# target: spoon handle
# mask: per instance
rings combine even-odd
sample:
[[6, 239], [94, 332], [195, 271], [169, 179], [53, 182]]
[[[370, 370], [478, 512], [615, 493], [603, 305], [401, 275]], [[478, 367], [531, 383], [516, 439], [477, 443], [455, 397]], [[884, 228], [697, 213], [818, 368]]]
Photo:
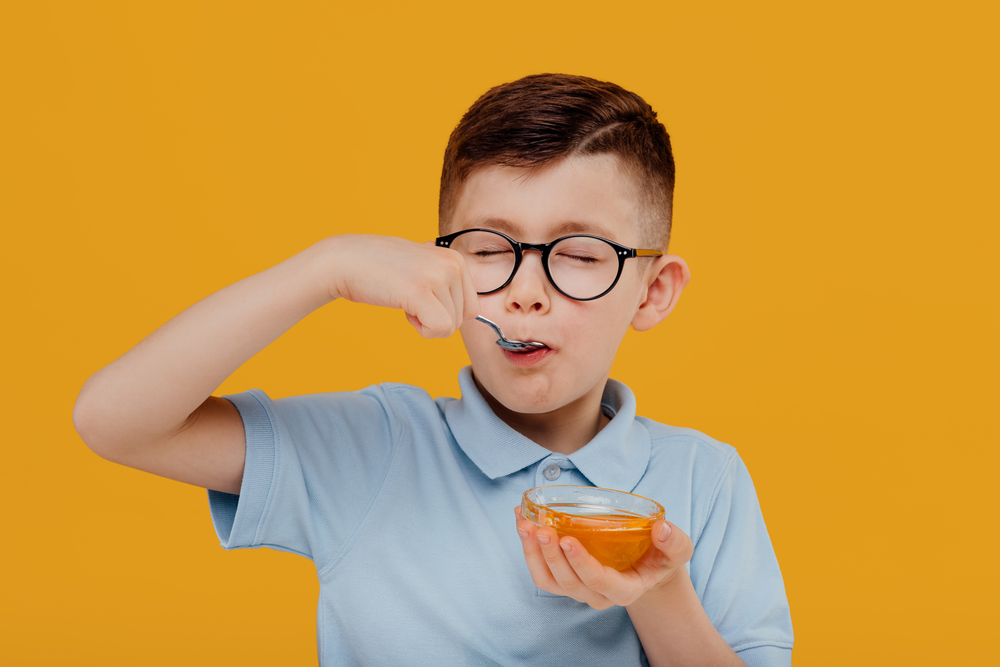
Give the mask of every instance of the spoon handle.
[[486, 318], [480, 315], [475, 318], [475, 319], [488, 325], [492, 328], [500, 340], [506, 340], [502, 332], [497, 324]]

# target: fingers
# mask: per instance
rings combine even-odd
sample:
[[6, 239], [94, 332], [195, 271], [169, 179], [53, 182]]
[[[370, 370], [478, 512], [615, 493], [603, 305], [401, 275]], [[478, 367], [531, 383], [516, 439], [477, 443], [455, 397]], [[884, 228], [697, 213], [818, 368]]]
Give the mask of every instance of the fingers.
[[571, 537], [564, 537], [560, 542], [560, 547], [577, 578], [587, 588], [600, 592], [606, 588], [608, 579], [605, 567], [586, 551], [579, 541]]
[[[550, 592], [561, 594], [557, 591], [558, 587], [545, 561], [541, 551], [541, 545], [537, 538], [537, 527], [532, 523], [523, 519], [518, 521], [517, 526], [518, 533], [521, 538], [523, 552], [532, 580], [537, 587]], [[520, 519], [519, 507], [516, 511]]]
[[479, 305], [472, 279], [464, 260], [459, 253], [448, 249], [438, 248], [433, 251], [433, 261], [426, 265], [417, 285], [408, 287], [412, 290], [410, 298], [404, 306], [408, 319], [424, 337], [448, 337], [456, 331], [464, 320], [473, 318], [479, 313]]
[[450, 297], [450, 292], [447, 288], [435, 291], [429, 287], [416, 293], [403, 305], [408, 320], [418, 331], [421, 335], [427, 338], [448, 337], [456, 330], [458, 321], [453, 301]]
[[693, 546], [689, 537], [681, 530], [672, 524], [662, 520], [655, 523], [652, 529], [652, 547], [632, 567], [646, 586], [662, 585], [669, 582], [682, 571], [693, 554]]
[[591, 596], [567, 560], [560, 543], [559, 537], [553, 529], [545, 527], [537, 529], [537, 541], [540, 546], [541, 555], [558, 587], [565, 594], [584, 603]]
[[[535, 526], [532, 522], [520, 519], [519, 507], [516, 511], [519, 520], [517, 525], [526, 562], [533, 581], [537, 587], [554, 594], [566, 596], [587, 604], [596, 609], [605, 609], [613, 605], [609, 599], [589, 587], [580, 576], [592, 581], [603, 581], [604, 567], [585, 551], [577, 540], [565, 537], [561, 540], [552, 528]], [[580, 567], [579, 572], [570, 559]]]
[[[451, 292], [456, 303], [460, 305], [458, 322], [473, 319], [480, 313], [479, 298], [470, 272], [463, 256], [454, 250], [442, 249], [446, 252], [452, 253], [458, 258], [461, 269], [461, 285], [460, 290]], [[428, 240], [423, 244], [436, 248], [435, 242]]]
[[557, 595], [563, 595], [585, 603], [596, 609], [604, 609], [614, 605], [626, 606], [634, 602], [651, 588], [667, 583], [684, 570], [684, 564], [691, 558], [693, 548], [690, 538], [680, 529], [666, 521], [660, 521], [653, 525], [652, 536], [653, 546], [630, 569], [620, 572], [603, 565], [590, 555], [576, 538], [565, 536], [560, 539], [552, 528], [538, 526], [522, 517], [518, 507], [515, 512], [525, 560], [533, 581], [537, 587]]
[[560, 544], [570, 566], [583, 586], [600, 600], [601, 607], [588, 600], [586, 601], [596, 608], [601, 609], [614, 605], [624, 606], [632, 603], [649, 587], [646, 581], [634, 570], [618, 571], [603, 565], [588, 553], [579, 541], [571, 537], [563, 537]]
[[454, 314], [455, 320], [455, 325], [456, 329], [461, 325], [464, 320], [464, 312], [465, 306], [463, 284], [461, 273], [458, 280], [449, 283], [449, 296]]
[[459, 272], [456, 280], [454, 279], [449, 282], [450, 295], [456, 314], [456, 328], [461, 325], [464, 321], [473, 319], [480, 313], [479, 297], [474, 285], [473, 279], [464, 258], [454, 250], [446, 250], [457, 261]]
[[462, 265], [462, 278], [463, 308], [462, 321], [473, 319], [480, 314], [480, 307], [479, 296], [477, 292], [470, 272], [466, 263], [463, 258]]

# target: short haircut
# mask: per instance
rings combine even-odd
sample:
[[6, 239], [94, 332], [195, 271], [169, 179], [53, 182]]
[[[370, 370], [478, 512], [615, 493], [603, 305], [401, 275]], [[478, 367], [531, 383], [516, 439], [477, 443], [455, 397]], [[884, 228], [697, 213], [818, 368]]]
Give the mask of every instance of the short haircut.
[[669, 242], [675, 170], [669, 135], [650, 105], [637, 95], [614, 84], [585, 77], [561, 74], [537, 74], [492, 88], [471, 106], [452, 133], [445, 152], [439, 199], [439, 227], [443, 231], [450, 223], [462, 184], [476, 169], [491, 166], [539, 168], [567, 157], [606, 154], [617, 156], [624, 171], [634, 179], [642, 217], [639, 223], [639, 234], [643, 243], [665, 251]]

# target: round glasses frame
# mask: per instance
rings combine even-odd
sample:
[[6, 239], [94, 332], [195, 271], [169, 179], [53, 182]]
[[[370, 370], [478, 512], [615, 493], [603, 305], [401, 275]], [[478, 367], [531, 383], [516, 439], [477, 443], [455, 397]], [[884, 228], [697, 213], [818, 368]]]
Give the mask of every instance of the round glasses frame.
[[[496, 230], [481, 228], [472, 228], [437, 238], [435, 244], [439, 247], [449, 248], [457, 237], [472, 232], [486, 232], [495, 234], [507, 240], [513, 248], [515, 255], [514, 265], [508, 278], [501, 286], [489, 291], [476, 293], [480, 295], [492, 294], [506, 288], [512, 281], [522, 262], [524, 252], [529, 250], [540, 251], [544, 272], [550, 284], [562, 295], [577, 301], [590, 301], [603, 297], [613, 290], [620, 278], [626, 260], [638, 257], [658, 257], [664, 255], [660, 250], [631, 248], [599, 236], [584, 234], [573, 234], [560, 237], [549, 243], [533, 244], [519, 242]], [[550, 272], [548, 260], [554, 246], [563, 240], [580, 237], [595, 239], [610, 245], [615, 251], [618, 259], [618, 266], [615, 279], [605, 291], [593, 297], [579, 298], [566, 293], [555, 283]]]

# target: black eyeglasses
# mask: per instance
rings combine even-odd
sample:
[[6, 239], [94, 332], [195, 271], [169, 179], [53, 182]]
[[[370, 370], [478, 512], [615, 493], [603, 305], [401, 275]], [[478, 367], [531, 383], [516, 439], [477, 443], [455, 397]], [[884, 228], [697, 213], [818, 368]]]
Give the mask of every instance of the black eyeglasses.
[[458, 251], [465, 259], [478, 294], [483, 295], [497, 292], [510, 284], [520, 265], [525, 251], [532, 250], [540, 252], [543, 266], [548, 280], [559, 293], [574, 300], [587, 301], [599, 298], [610, 292], [618, 282], [626, 260], [631, 258], [663, 256], [662, 251], [630, 248], [600, 237], [589, 235], [569, 235], [544, 244], [531, 244], [518, 242], [499, 232], [486, 229], [468, 229], [435, 239], [436, 245]]

